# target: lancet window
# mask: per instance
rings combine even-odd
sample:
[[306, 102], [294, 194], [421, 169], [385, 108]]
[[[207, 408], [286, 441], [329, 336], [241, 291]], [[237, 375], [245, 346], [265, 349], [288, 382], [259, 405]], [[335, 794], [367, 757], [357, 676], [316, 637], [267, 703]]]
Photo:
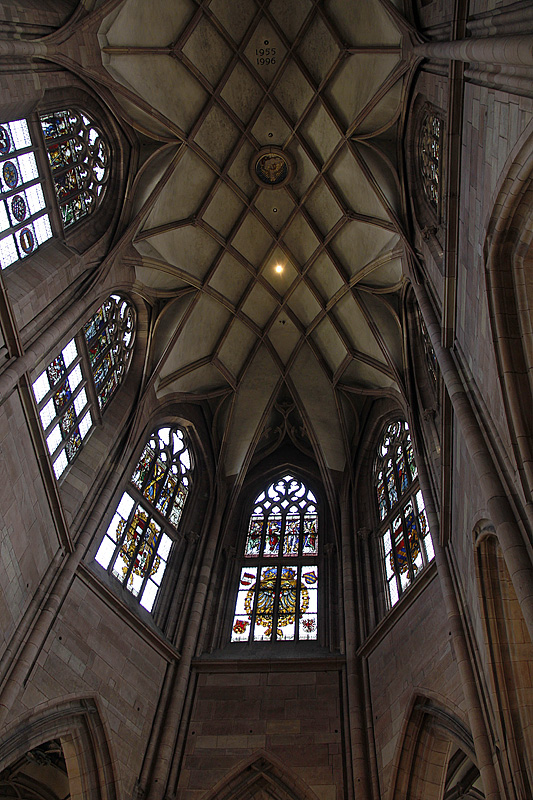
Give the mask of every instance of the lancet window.
[[176, 425], [162, 426], [152, 434], [145, 445], [95, 557], [97, 562], [106, 569], [132, 594], [147, 611], [152, 611], [180, 524], [183, 511], [191, 486], [192, 468], [190, 447], [185, 431]]
[[418, 475], [408, 426], [406, 422], [398, 420], [387, 426], [378, 447], [375, 470], [375, 479], [378, 513], [381, 525], [380, 536], [388, 602], [391, 607], [396, 604], [401, 595], [423, 569], [434, 557], [434, 552], [422, 495], [418, 481]]
[[129, 365], [134, 341], [135, 325], [134, 311], [131, 305], [119, 295], [111, 295], [83, 327], [79, 333], [69, 341], [33, 382], [33, 390], [50, 457], [56, 478], [61, 476], [69, 463], [73, 461], [81, 449], [84, 441], [124, 378]]
[[68, 227], [94, 211], [103, 196], [109, 175], [109, 148], [102, 134], [87, 115], [76, 109], [58, 110], [42, 116], [40, 120], [47, 154], [64, 228]]
[[248, 524], [232, 626], [231, 642], [258, 641], [288, 641], [317, 639], [318, 623], [318, 511], [316, 498], [302, 481], [290, 475], [284, 475], [257, 496]]
[[431, 113], [427, 113], [423, 119], [419, 136], [419, 153], [420, 167], [424, 191], [428, 200], [435, 210], [438, 211], [440, 203], [441, 146], [442, 122], [439, 117]]

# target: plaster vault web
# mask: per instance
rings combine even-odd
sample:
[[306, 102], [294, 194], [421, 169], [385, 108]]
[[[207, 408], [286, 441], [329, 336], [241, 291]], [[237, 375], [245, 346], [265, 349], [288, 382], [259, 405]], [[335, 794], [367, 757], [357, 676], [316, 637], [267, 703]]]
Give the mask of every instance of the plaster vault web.
[[[193, 394], [209, 398], [226, 398], [226, 474], [238, 473], [256, 442], [265, 417], [283, 382], [289, 386], [329, 467], [343, 469], [357, 422], [358, 404], [368, 394], [397, 392], [401, 387], [402, 356], [397, 297], [402, 283], [400, 197], [395, 174], [395, 142], [407, 64], [402, 57], [399, 21], [376, 0], [353, 6], [340, 1], [263, 2], [216, 0], [145, 3], [129, 0], [104, 20], [99, 33], [104, 66], [126, 117], [146, 140], [146, 158], [136, 183], [134, 203], [139, 222], [134, 242], [139, 257], [130, 256], [138, 281], [167, 302], [156, 332], [157, 369], [152, 378], [159, 397]], [[275, 188], [259, 186], [249, 167], [254, 156], [270, 147], [285, 154], [295, 170], [289, 181]]]

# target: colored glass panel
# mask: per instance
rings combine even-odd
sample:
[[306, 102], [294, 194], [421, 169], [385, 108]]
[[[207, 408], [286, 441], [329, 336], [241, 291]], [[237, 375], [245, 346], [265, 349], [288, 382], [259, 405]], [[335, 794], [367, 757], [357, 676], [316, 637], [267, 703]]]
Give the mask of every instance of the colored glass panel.
[[54, 184], [64, 227], [67, 227], [91, 213], [96, 206], [96, 198], [100, 201], [104, 194], [109, 174], [109, 153], [108, 146], [89, 117], [75, 110], [69, 109], [41, 117], [41, 125], [47, 144], [48, 159], [54, 175]]
[[303, 538], [303, 555], [318, 555], [318, 518], [317, 514], [309, 514], [304, 516], [303, 527], [304, 527]]
[[267, 521], [265, 536], [264, 553], [264, 557], [277, 557], [279, 553], [281, 534], [282, 520], [281, 516], [270, 516]]
[[383, 473], [381, 473], [377, 486], [378, 503], [379, 509], [380, 518], [383, 520], [387, 514], [388, 509], [387, 504], [385, 487], [383, 479]]
[[263, 517], [252, 516], [250, 520], [249, 527], [245, 547], [245, 556], [250, 557], [258, 556], [260, 551], [262, 530], [263, 526]]
[[51, 386], [54, 386], [64, 376], [66, 371], [63, 356], [61, 355], [51, 361], [46, 370]]
[[405, 463], [402, 448], [398, 447], [396, 455], [396, 466], [398, 478], [398, 484], [400, 488], [400, 493], [404, 494], [403, 493], [408, 487], [408, 475], [405, 467]]
[[286, 556], [297, 556], [299, 551], [300, 525], [300, 516], [287, 516], [284, 536], [283, 555]]
[[389, 504], [391, 508], [395, 505], [398, 500], [398, 498], [394, 476], [393, 472], [392, 461], [389, 461], [387, 466], [386, 477], [389, 500]]
[[[284, 475], [257, 496], [250, 519], [244, 547], [244, 557], [247, 562], [241, 569], [231, 636], [231, 641], [284, 641], [316, 639], [318, 623], [317, 611], [318, 571], [316, 565], [309, 565], [309, 556], [316, 556], [318, 552], [318, 517], [315, 497], [302, 482], [289, 475]], [[273, 563], [261, 565], [261, 559], [268, 559]], [[257, 566], [249, 562], [253, 559], [260, 561]], [[288, 564], [284, 559], [292, 559]]]

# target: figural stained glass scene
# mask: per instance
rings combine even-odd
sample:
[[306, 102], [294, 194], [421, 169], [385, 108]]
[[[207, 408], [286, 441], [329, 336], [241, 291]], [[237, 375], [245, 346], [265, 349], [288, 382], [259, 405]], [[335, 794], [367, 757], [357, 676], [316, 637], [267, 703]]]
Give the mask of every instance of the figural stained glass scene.
[[231, 642], [316, 640], [318, 631], [318, 514], [316, 497], [300, 480], [290, 475], [286, 475], [271, 485], [256, 498], [249, 522], [244, 548], [244, 560], [241, 566], [232, 629]]

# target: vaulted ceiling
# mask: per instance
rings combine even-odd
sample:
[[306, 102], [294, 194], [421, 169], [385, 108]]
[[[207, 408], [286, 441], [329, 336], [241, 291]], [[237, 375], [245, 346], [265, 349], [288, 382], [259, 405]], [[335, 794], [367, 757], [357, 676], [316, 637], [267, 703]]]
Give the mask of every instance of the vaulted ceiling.
[[[160, 300], [162, 308], [153, 335], [152, 378], [158, 396], [220, 398], [224, 405], [219, 420], [225, 474], [234, 475], [250, 460], [279, 392], [292, 396], [312, 444], [326, 467], [343, 470], [357, 423], [358, 398], [401, 390], [403, 368], [402, 332], [397, 310], [402, 274], [401, 198], [396, 171], [398, 122], [402, 112], [408, 63], [402, 54], [401, 21], [391, 0], [150, 0], [126, 0], [105, 18], [98, 32], [103, 64], [114, 83], [114, 94], [146, 144], [133, 195], [135, 221], [133, 264], [139, 286]], [[253, 161], [268, 148], [278, 155], [262, 173]]]

